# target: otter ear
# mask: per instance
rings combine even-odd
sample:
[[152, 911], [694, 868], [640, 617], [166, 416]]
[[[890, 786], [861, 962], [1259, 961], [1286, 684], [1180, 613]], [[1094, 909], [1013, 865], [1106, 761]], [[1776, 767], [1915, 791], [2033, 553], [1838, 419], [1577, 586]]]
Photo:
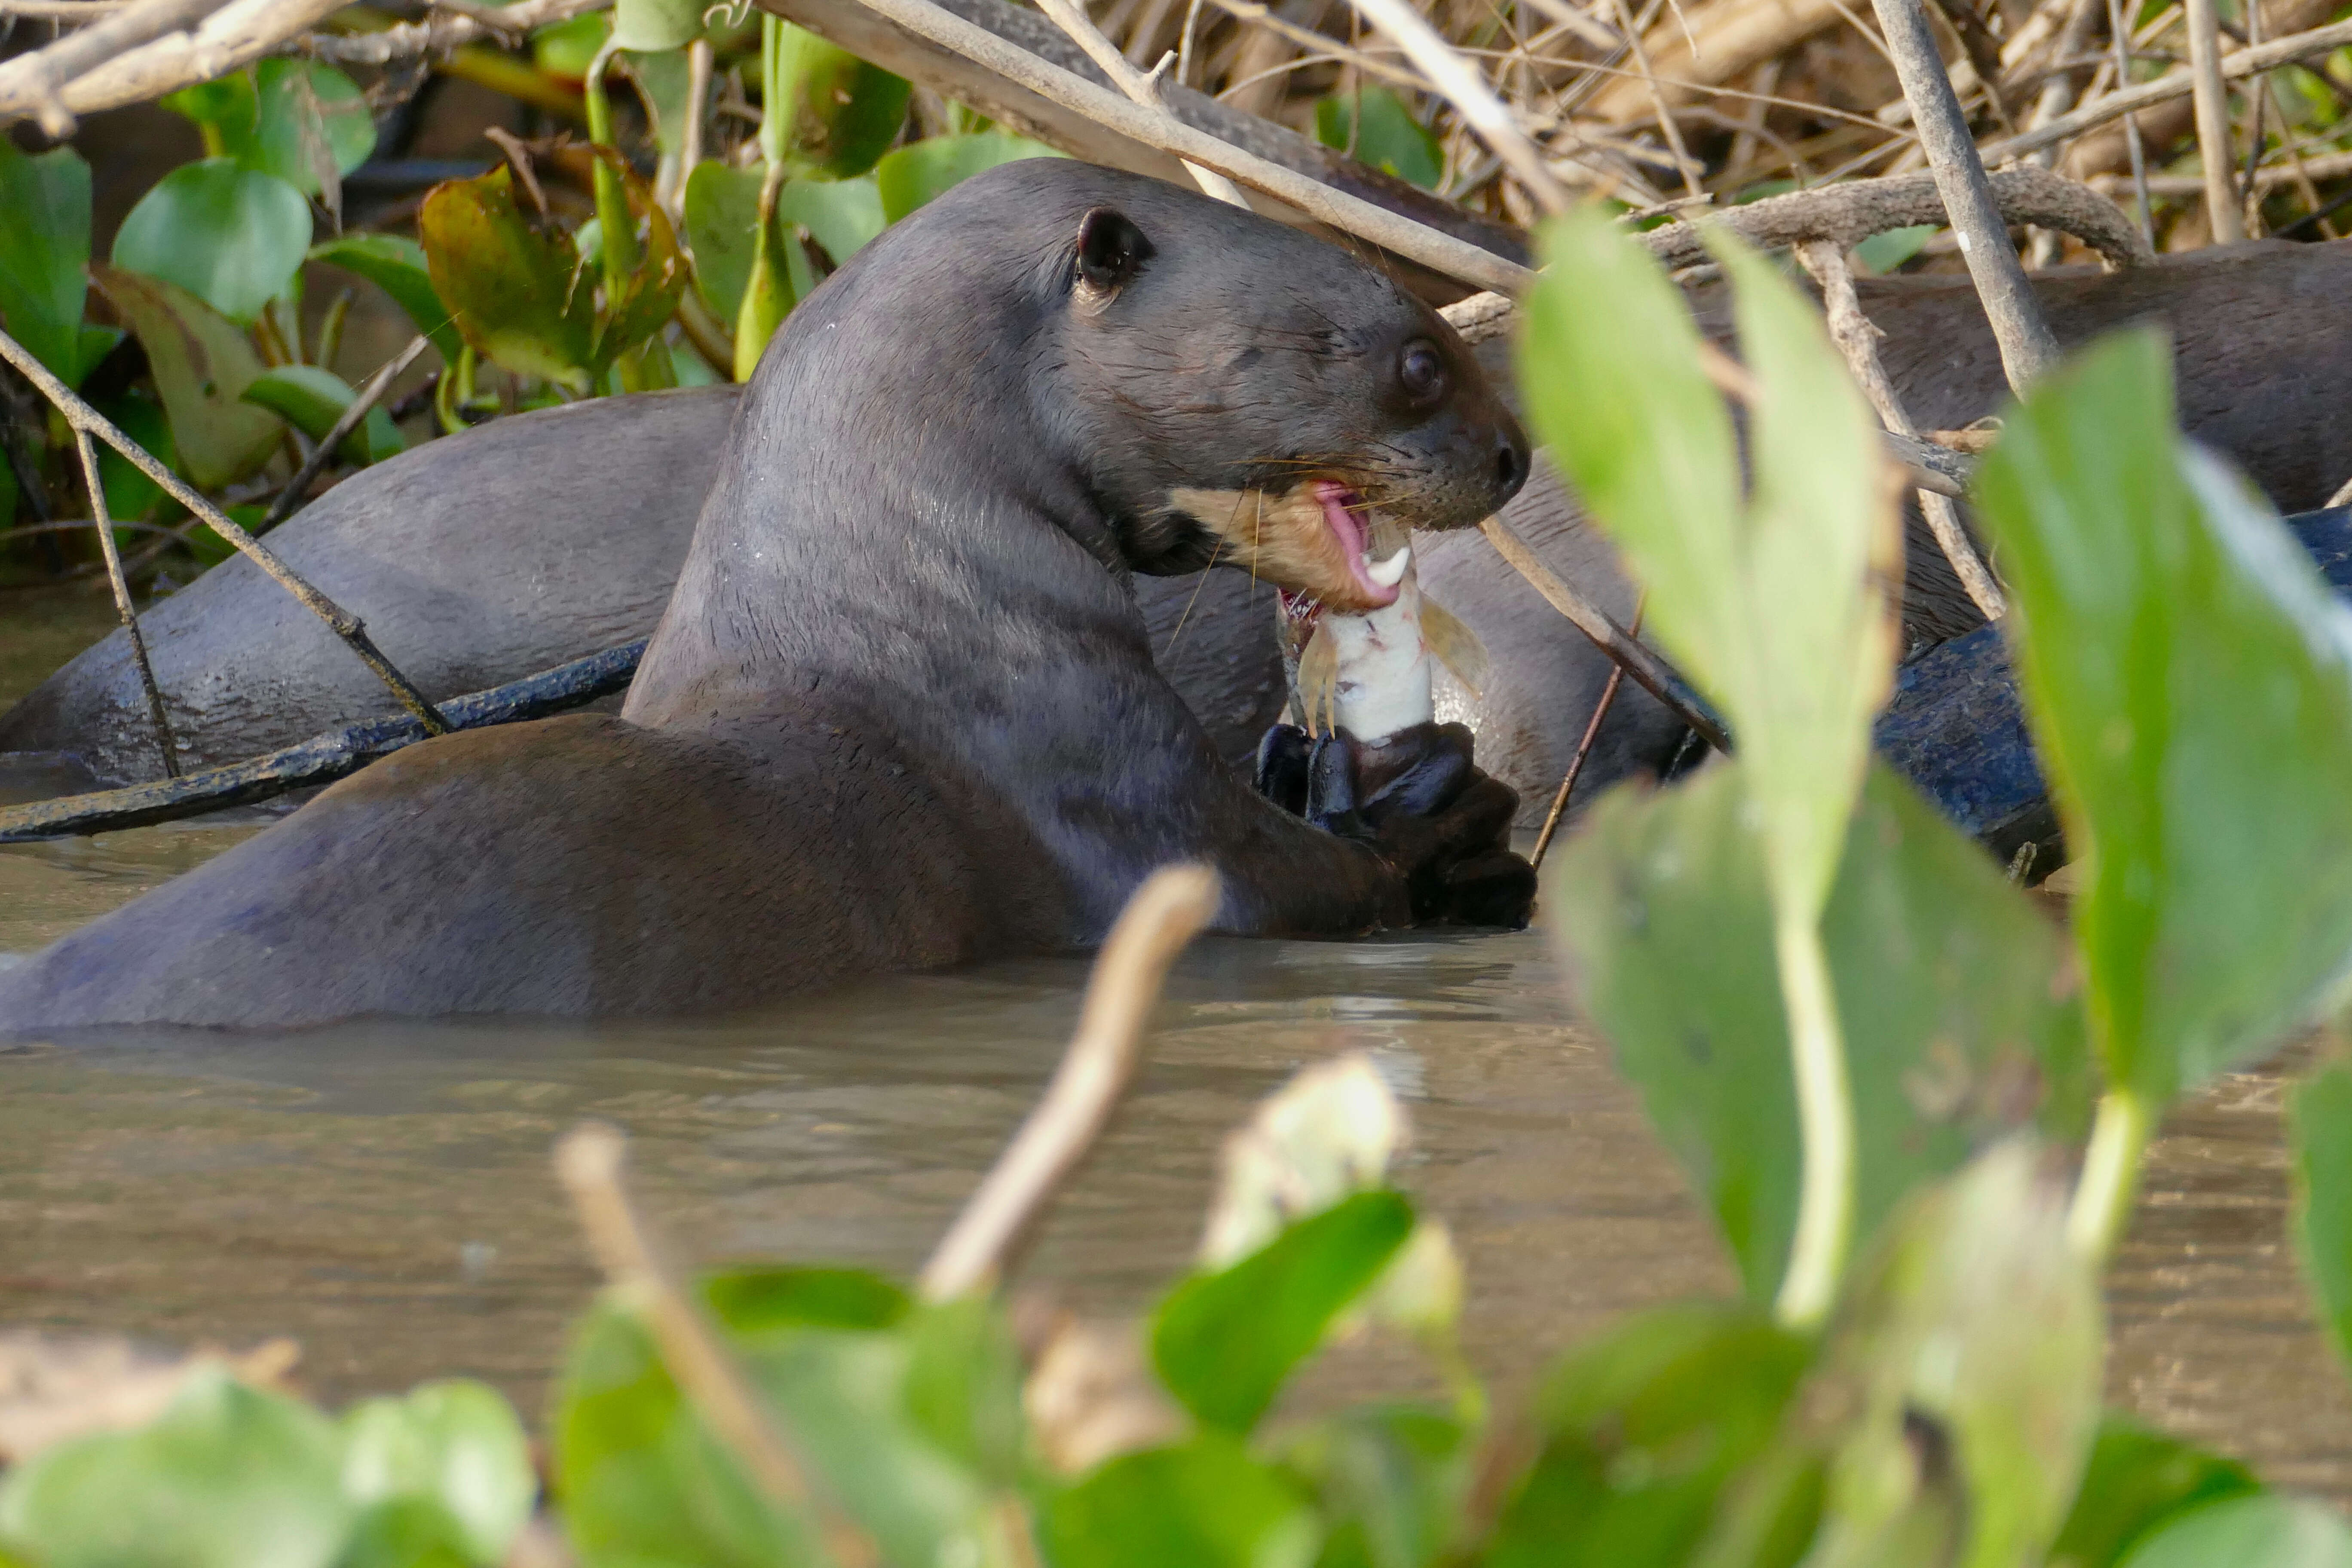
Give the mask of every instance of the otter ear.
[[1111, 207], [1097, 207], [1087, 212], [1081, 221], [1074, 260], [1078, 279], [1086, 288], [1099, 294], [1111, 294], [1136, 277], [1156, 251], [1150, 241], [1125, 215]]

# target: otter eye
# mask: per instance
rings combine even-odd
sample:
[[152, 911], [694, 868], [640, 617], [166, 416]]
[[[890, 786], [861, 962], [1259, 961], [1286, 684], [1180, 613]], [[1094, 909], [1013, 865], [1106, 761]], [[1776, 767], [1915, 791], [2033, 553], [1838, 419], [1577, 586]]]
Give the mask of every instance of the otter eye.
[[1435, 345], [1424, 340], [1416, 340], [1405, 346], [1399, 359], [1398, 374], [1404, 394], [1416, 405], [1426, 405], [1435, 402], [1446, 393], [1448, 377], [1444, 359]]

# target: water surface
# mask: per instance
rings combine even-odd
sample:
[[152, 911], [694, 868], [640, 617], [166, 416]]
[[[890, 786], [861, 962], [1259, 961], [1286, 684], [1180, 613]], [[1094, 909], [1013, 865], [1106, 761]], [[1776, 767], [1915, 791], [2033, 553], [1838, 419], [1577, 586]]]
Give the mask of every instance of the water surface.
[[[583, 1117], [608, 1119], [632, 1133], [637, 1187], [688, 1257], [834, 1259], [913, 1269], [1041, 1088], [1074, 1021], [1081, 963], [1045, 959], [893, 981], [748, 1019], [697, 1025], [361, 1025], [271, 1037], [121, 1037], [0, 1051], [0, 1322], [125, 1331], [180, 1343], [298, 1337], [310, 1387], [332, 1401], [454, 1372], [488, 1377], [533, 1410], [593, 1276], [547, 1169], [551, 1140]], [[1050, 1224], [1024, 1279], [1053, 1282], [1081, 1310], [1132, 1310], [1187, 1260], [1223, 1134], [1298, 1064], [1346, 1048], [1368, 1050], [1411, 1104], [1420, 1135], [1406, 1183], [1454, 1226], [1470, 1268], [1469, 1347], [1489, 1375], [1512, 1381], [1626, 1310], [1733, 1288], [1733, 1274], [1596, 1038], [1569, 1016], [1540, 939], [1528, 934], [1355, 943], [1202, 942], [1180, 964], [1146, 1073], [1121, 1121]], [[2246, 1458], [2276, 1481], [2352, 1496], [2352, 1398], [2311, 1322], [2287, 1243], [2278, 1079], [2233, 1074], [2184, 1110], [2157, 1149], [2137, 1221], [2113, 1277], [2113, 1397], [2172, 1428]], [[79, 842], [0, 848], [0, 953], [32, 948], [254, 831], [179, 824]], [[1347, 1363], [1328, 1387], [1392, 1384], [1411, 1369], [1373, 1356]]]

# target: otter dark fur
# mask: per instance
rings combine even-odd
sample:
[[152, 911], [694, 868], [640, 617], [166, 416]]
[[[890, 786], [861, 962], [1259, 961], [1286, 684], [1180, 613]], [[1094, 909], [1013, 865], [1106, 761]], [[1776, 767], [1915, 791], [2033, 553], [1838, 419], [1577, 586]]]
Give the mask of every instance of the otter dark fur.
[[[1466, 769], [1353, 839], [1318, 830], [1261, 798], [1228, 767], [1153, 665], [1128, 574], [1204, 565], [1217, 536], [1168, 502], [1173, 489], [1285, 489], [1309, 469], [1378, 489], [1383, 505], [1422, 528], [1467, 527], [1505, 502], [1528, 471], [1527, 442], [1453, 333], [1390, 280], [1328, 245], [1167, 185], [1069, 163], [1038, 160], [976, 177], [886, 234], [793, 313], [747, 393], [676, 589], [622, 717], [576, 716], [431, 741], [333, 788], [279, 825], [0, 975], [0, 1026], [17, 1030], [105, 1022], [290, 1026], [358, 1014], [666, 1013], [754, 1005], [857, 973], [1092, 943], [1152, 868], [1192, 858], [1223, 874], [1224, 931], [1352, 933], [1412, 917], [1409, 895], [1496, 865], [1512, 792]], [[1433, 344], [1446, 374], [1434, 402], [1399, 390], [1400, 357]]]

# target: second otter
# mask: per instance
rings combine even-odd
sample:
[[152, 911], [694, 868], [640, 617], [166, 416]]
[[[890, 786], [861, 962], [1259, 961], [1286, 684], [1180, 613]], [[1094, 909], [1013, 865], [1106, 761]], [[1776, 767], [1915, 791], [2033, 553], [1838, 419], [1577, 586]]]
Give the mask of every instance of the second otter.
[[[1348, 814], [1356, 839], [1319, 831], [1260, 798], [1229, 771], [1151, 662], [1125, 574], [1255, 564], [1307, 593], [1379, 596], [1360, 553], [1365, 495], [1419, 528], [1466, 527], [1502, 504], [1528, 473], [1527, 441], [1444, 324], [1380, 274], [1320, 242], [1155, 182], [1043, 160], [973, 179], [877, 240], [793, 314], [748, 393], [679, 582], [620, 721], [585, 716], [442, 738], [378, 764], [231, 852], [66, 939], [0, 979], [0, 1028], [140, 1022], [285, 1026], [366, 1013], [666, 1013], [751, 1005], [860, 973], [1093, 943], [1141, 877], [1171, 859], [1206, 859], [1225, 878], [1223, 930], [1345, 933], [1434, 913], [1523, 919], [1532, 878], [1502, 847], [1514, 796], [1469, 767], [1461, 736], [1433, 731], [1386, 810]], [[1330, 534], [1286, 551], [1244, 514]], [[1271, 505], [1186, 507], [1179, 493], [1267, 498]]]

